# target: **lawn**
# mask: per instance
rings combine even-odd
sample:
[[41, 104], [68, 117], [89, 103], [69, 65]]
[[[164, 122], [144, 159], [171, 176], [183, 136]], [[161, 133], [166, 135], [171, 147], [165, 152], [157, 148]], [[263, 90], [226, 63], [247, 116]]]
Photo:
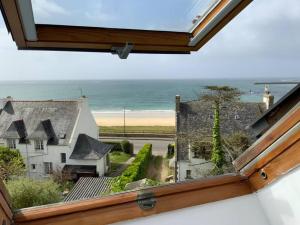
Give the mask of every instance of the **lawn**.
[[[175, 134], [175, 127], [173, 126], [126, 126], [125, 128], [125, 132], [128, 133], [144, 133], [163, 134]], [[124, 127], [122, 126], [101, 126], [100, 130], [100, 134], [103, 133], [123, 133], [124, 131]]]
[[132, 155], [127, 154], [123, 152], [118, 151], [114, 151], [109, 154], [110, 160], [110, 171], [108, 175], [109, 176], [111, 176], [123, 166], [131, 156]]
[[111, 163], [124, 163], [131, 157], [130, 155], [123, 152], [115, 151], [113, 153], [112, 151], [109, 155]]

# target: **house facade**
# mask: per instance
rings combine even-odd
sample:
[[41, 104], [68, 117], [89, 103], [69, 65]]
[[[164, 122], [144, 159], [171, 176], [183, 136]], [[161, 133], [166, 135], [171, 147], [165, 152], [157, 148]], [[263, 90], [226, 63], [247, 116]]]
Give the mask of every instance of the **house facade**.
[[[182, 102], [180, 100], [180, 96], [176, 96], [176, 151], [175, 174], [176, 181], [183, 181], [189, 179], [194, 179], [212, 175], [210, 174], [215, 165], [210, 161], [212, 145], [211, 144], [211, 138], [214, 115], [211, 103], [201, 100]], [[251, 141], [255, 140], [255, 135], [250, 126], [255, 120], [261, 116], [266, 109], [266, 103], [244, 102], [240, 102], [236, 104], [226, 104], [221, 106], [220, 121], [220, 129], [223, 137], [228, 137], [237, 133], [240, 133], [246, 136]], [[223, 172], [231, 172], [232, 167], [231, 163], [234, 158], [229, 152], [225, 151], [225, 157], [227, 162], [230, 162], [228, 168]], [[271, 100], [273, 99], [271, 94], [269, 94]]]
[[6, 146], [10, 148], [19, 150], [27, 167], [27, 172], [29, 177], [37, 179], [47, 177], [55, 171], [67, 170], [74, 176], [74, 180], [79, 178], [75, 176], [103, 176], [109, 168], [108, 154], [112, 146], [101, 143], [98, 139], [98, 128], [88, 106], [87, 98], [83, 97], [75, 100], [59, 101], [55, 100], [39, 101], [24, 101], [14, 100], [10, 97], [1, 100], [0, 109], [0, 142], [2, 146]]

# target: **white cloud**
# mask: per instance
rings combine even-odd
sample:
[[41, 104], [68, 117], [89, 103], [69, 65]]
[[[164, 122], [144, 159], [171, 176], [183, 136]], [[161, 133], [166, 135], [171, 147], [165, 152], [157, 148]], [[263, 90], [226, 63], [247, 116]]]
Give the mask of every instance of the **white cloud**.
[[58, 15], [68, 15], [68, 11], [65, 9], [60, 5], [51, 0], [32, 0], [32, 2], [34, 14], [35, 15], [38, 17], [46, 18], [51, 16]]
[[94, 21], [92, 22], [101, 23], [111, 21], [115, 19], [116, 17], [113, 15], [109, 14], [103, 9], [103, 5], [101, 1], [99, 1], [94, 5], [92, 10], [89, 10], [84, 13], [87, 19]]

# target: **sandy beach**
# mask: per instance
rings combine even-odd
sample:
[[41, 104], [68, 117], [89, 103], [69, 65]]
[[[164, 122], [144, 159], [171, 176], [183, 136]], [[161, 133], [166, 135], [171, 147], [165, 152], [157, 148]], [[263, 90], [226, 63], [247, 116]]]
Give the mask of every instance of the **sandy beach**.
[[[163, 110], [146, 110], [142, 111], [125, 111], [125, 122], [126, 126], [175, 126], [175, 112], [170, 110], [163, 111]], [[93, 114], [95, 118], [97, 124], [103, 126], [123, 126], [124, 122], [124, 112], [120, 111], [114, 112], [95, 112], [94, 110]]]

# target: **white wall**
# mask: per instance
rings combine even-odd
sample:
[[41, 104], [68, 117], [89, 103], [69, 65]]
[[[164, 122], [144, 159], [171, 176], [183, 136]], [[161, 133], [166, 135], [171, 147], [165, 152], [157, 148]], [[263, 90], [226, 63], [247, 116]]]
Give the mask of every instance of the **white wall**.
[[178, 167], [178, 179], [179, 181], [183, 181], [186, 180], [186, 170], [191, 170], [191, 176], [193, 179], [197, 179], [205, 177], [203, 176], [205, 175], [209, 176], [211, 172], [214, 167], [213, 163], [209, 162], [204, 159], [196, 158], [191, 158], [191, 160], [182, 161], [178, 161], [177, 163]]
[[98, 139], [99, 135], [99, 133], [97, 125], [88, 105], [87, 98], [82, 98], [81, 101], [80, 106], [80, 110], [79, 115], [76, 122], [74, 132], [71, 137], [70, 143], [71, 149], [74, 149], [78, 136], [81, 133], [85, 134], [93, 138]]
[[271, 225], [300, 225], [300, 167], [296, 168], [277, 181], [272, 184], [261, 190], [257, 194], [258, 198], [269, 220]]
[[188, 208], [173, 211], [152, 216], [133, 220], [124, 222], [117, 223], [115, 224], [122, 225], [190, 225], [269, 225], [268, 221], [260, 205], [258, 200], [255, 195], [247, 195], [245, 196], [239, 197], [211, 203]]

